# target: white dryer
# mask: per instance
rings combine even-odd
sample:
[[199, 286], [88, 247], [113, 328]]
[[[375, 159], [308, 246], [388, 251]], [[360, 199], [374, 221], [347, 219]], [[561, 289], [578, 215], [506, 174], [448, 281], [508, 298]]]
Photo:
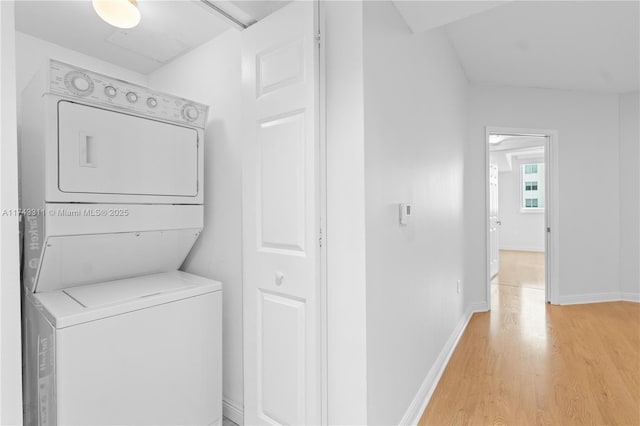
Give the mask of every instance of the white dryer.
[[28, 295], [25, 302], [25, 354], [25, 382], [33, 384], [25, 406], [25, 425], [219, 425], [222, 419], [221, 298], [221, 284], [179, 271], [170, 272]]

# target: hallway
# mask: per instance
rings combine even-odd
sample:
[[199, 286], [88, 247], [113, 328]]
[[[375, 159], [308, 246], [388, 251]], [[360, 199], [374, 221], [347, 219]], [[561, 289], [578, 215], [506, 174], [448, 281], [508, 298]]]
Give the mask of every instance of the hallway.
[[[564, 425], [573, 424], [623, 425], [640, 424], [640, 307], [635, 303], [621, 302], [566, 306], [552, 306], [544, 303], [544, 281], [524, 278], [516, 273], [518, 269], [509, 267], [509, 261], [519, 260], [509, 252], [503, 258], [502, 273], [492, 281], [492, 311], [473, 315], [452, 357], [421, 420], [420, 425], [500, 424], [515, 425], [548, 424]], [[540, 273], [532, 259], [518, 258], [530, 278]]]

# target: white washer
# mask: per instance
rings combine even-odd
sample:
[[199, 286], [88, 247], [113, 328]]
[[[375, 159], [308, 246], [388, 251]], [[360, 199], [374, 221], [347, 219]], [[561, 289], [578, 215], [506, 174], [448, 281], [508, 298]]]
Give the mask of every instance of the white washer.
[[205, 425], [220, 424], [222, 419], [221, 300], [221, 283], [179, 271], [163, 273], [41, 293], [25, 292], [26, 346], [25, 384], [27, 389], [25, 404], [25, 424], [56, 425]]

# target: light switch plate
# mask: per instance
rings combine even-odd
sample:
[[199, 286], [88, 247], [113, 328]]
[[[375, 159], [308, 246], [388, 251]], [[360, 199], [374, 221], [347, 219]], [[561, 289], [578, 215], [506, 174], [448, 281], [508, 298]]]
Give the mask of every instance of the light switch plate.
[[409, 220], [412, 213], [412, 208], [411, 204], [402, 203], [400, 204], [399, 205], [399, 220], [401, 225], [407, 225]]

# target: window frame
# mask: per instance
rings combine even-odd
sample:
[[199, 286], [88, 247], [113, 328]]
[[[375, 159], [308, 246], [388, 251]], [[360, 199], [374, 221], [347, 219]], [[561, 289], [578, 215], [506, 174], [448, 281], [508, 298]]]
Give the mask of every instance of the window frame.
[[[520, 202], [520, 213], [545, 213], [545, 207], [525, 207], [526, 199], [536, 199], [540, 204], [540, 197], [525, 196], [527, 191], [534, 191], [534, 189], [526, 190], [526, 183], [536, 184], [535, 192], [540, 190], [540, 180], [527, 179], [525, 176], [530, 175], [541, 175], [543, 179], [546, 177], [546, 171], [540, 171], [540, 166], [545, 164], [542, 162], [527, 162], [525, 161], [520, 164], [520, 168], [519, 172], [520, 176], [519, 194]], [[526, 173], [526, 167], [531, 165], [536, 165], [536, 173]], [[544, 193], [542, 197], [544, 200]]]

